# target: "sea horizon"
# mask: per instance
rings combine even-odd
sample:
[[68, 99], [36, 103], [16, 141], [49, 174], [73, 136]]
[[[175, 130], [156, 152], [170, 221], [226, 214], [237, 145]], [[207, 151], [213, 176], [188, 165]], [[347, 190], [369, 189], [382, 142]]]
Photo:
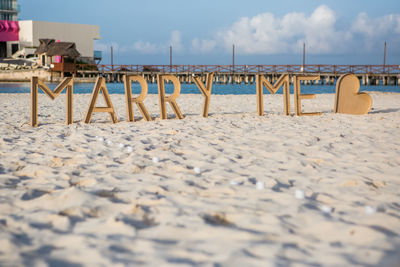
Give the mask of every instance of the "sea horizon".
[[[234, 83], [235, 84], [213, 84], [212, 90], [212, 94], [219, 95], [247, 95], [256, 94], [256, 87], [255, 83], [249, 84], [242, 83], [238, 84]], [[0, 94], [11, 93], [30, 93], [30, 83], [24, 82], [9, 82], [7, 83], [0, 83]], [[302, 93], [311, 94], [334, 94], [336, 89], [336, 84], [332, 85], [301, 85]], [[360, 92], [364, 91], [367, 92], [391, 92], [400, 93], [400, 86], [390, 85], [382, 86], [384, 85], [360, 85]], [[94, 87], [94, 83], [74, 83], [74, 94], [91, 94]], [[110, 94], [125, 94], [124, 83], [107, 83], [107, 88]], [[202, 94], [195, 84], [181, 83], [181, 94]], [[148, 83], [148, 94], [158, 94], [157, 83]], [[170, 94], [173, 90], [173, 84], [166, 84], [166, 93]], [[133, 86], [133, 93], [140, 93], [140, 87], [136, 82]], [[50, 89], [54, 89], [59, 83], [46, 83]], [[282, 94], [283, 90], [279, 88], [277, 94]], [[264, 87], [264, 93], [269, 94], [268, 90]], [[291, 94], [293, 92], [293, 85], [290, 85]]]

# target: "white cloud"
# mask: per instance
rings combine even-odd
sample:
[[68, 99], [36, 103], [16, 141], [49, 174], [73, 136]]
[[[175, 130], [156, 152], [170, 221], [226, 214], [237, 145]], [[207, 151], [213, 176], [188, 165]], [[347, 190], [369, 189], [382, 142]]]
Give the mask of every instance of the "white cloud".
[[176, 30], [171, 33], [170, 44], [173, 47], [174, 51], [178, 52], [182, 52], [184, 49], [184, 47], [182, 43], [181, 36], [181, 32]]
[[394, 33], [400, 33], [400, 14], [394, 14], [388, 15], [378, 18], [369, 18], [366, 13], [360, 13], [355, 21], [352, 26], [352, 31], [358, 33], [362, 33], [366, 35], [366, 37], [373, 37], [379, 35], [386, 35]]
[[365, 13], [358, 14], [353, 21], [339, 29], [338, 24], [343, 26], [344, 22], [338, 23], [338, 17], [332, 9], [325, 5], [321, 5], [310, 14], [295, 12], [288, 13], [283, 16], [278, 17], [271, 13], [262, 13], [252, 17], [242, 17], [225, 29], [219, 30], [210, 38], [194, 38], [189, 45], [185, 44], [182, 39], [182, 33], [177, 30], [172, 30], [169, 41], [157, 43], [141, 40], [130, 45], [105, 44], [96, 42], [96, 49], [106, 51], [113, 45], [115, 51], [124, 52], [135, 52], [145, 54], [167, 54], [171, 44], [175, 53], [189, 52], [195, 54], [214, 53], [224, 51], [230, 53], [234, 43], [237, 54], [282, 54], [301, 53], [303, 43], [306, 43], [307, 54], [333, 54], [356, 53], [367, 53], [373, 51], [378, 51], [382, 48], [383, 42], [387, 41], [392, 53], [400, 53], [400, 14], [393, 14], [375, 18], [371, 18]]
[[180, 52], [184, 51], [184, 46], [182, 42], [181, 32], [176, 30], [171, 32], [170, 41], [163, 43], [154, 43], [147, 41], [140, 40], [135, 42], [131, 45], [120, 45], [114, 42], [108, 44], [102, 43], [98, 41], [95, 44], [95, 50], [99, 50], [105, 52], [109, 52], [112, 45], [115, 52], [133, 52], [131, 51], [138, 52], [144, 54], [153, 54], [168, 53], [170, 44], [172, 45], [175, 52]]
[[152, 54], [167, 53], [169, 50], [169, 46], [173, 46], [174, 52], [179, 52], [177, 53], [184, 51], [184, 46], [182, 42], [181, 32], [177, 30], [171, 32], [170, 39], [168, 42], [164, 43], [153, 43], [146, 41], [138, 41], [133, 44], [130, 48], [130, 50], [132, 50], [145, 54]]
[[217, 38], [221, 40], [227, 49], [235, 44], [239, 53], [250, 54], [267, 54], [290, 53], [301, 51], [302, 44], [304, 41], [313, 53], [322, 53], [331, 52], [335, 49], [342, 49], [341, 41], [345, 38], [345, 34], [335, 29], [336, 15], [329, 7], [323, 5], [319, 7], [308, 17], [304, 14], [295, 12], [287, 14], [281, 18], [276, 17], [270, 13], [263, 13], [251, 18], [246, 17], [242, 18], [231, 26], [228, 30], [217, 33]]
[[369, 18], [367, 14], [362, 13], [344, 29], [338, 29], [338, 18], [334, 11], [325, 5], [320, 5], [309, 15], [296, 12], [289, 13], [281, 17], [277, 17], [270, 13], [264, 13], [251, 17], [245, 17], [241, 18], [226, 29], [217, 32], [213, 39], [202, 40], [195, 38], [192, 42], [192, 52], [206, 52], [215, 49], [223, 49], [230, 52], [234, 43], [238, 54], [274, 54], [299, 53], [302, 49], [302, 44], [306, 43], [308, 54], [334, 54], [354, 52], [368, 52], [381, 46], [385, 40], [390, 41], [392, 48], [399, 50], [400, 42], [400, 14], [394, 14], [376, 18]]
[[192, 44], [191, 48], [192, 52], [199, 53], [197, 52], [204, 53], [208, 53], [212, 51], [216, 48], [217, 44], [218, 43], [214, 40], [200, 40], [197, 38], [196, 38], [192, 40]]
[[399, 52], [398, 48], [400, 45], [400, 14], [392, 14], [377, 18], [371, 18], [365, 13], [360, 13], [352, 25], [351, 31], [355, 38], [365, 49], [368, 52], [382, 46], [384, 41], [388, 41], [392, 48], [397, 50]]
[[94, 49], [100, 51], [105, 52], [109, 52], [112, 46], [114, 51], [118, 51], [124, 48], [120, 46], [120, 45], [114, 42], [108, 44], [100, 42], [101, 41], [96, 41], [94, 45]]
[[132, 46], [132, 50], [134, 50], [144, 54], [153, 54], [159, 52], [160, 48], [158, 45], [148, 42], [140, 41], [136, 41]]

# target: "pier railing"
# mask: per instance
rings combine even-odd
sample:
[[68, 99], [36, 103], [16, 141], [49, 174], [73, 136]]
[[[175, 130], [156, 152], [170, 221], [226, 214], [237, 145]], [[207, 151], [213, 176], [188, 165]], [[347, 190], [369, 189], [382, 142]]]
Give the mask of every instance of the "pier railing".
[[126, 72], [141, 73], [145, 72], [156, 73], [204, 73], [208, 72], [225, 73], [307, 73], [334, 74], [334, 75], [347, 73], [362, 74], [400, 74], [400, 65], [316, 65], [250, 65], [107, 65], [101, 64], [97, 65], [93, 64], [77, 64], [77, 71], [97, 71], [102, 73], [107, 72]]

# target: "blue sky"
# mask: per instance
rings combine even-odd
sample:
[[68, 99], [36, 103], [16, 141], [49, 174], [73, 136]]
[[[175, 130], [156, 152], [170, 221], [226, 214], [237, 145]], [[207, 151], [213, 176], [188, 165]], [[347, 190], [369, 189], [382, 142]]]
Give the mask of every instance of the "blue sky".
[[96, 42], [96, 49], [103, 50], [103, 63], [110, 63], [110, 46], [114, 47], [114, 64], [169, 64], [169, 46], [173, 45], [173, 64], [232, 64], [232, 44], [235, 44], [235, 64], [302, 64], [302, 43], [306, 42], [306, 63], [315, 64], [382, 64], [384, 42], [387, 41], [387, 64], [400, 64], [400, 0], [281, 0], [277, 1], [261, 0], [238, 1], [234, 0], [200, 0], [196, 1], [182, 0], [154, 1], [120, 0], [107, 1], [103, 0], [18, 0], [21, 7], [19, 19], [89, 24], [99, 25], [102, 39]]

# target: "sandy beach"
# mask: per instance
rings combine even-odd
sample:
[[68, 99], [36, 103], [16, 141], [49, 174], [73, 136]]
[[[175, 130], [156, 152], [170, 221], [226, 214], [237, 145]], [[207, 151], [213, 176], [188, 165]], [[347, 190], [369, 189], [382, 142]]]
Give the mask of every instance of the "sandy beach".
[[[185, 118], [177, 121], [168, 105], [169, 120], [159, 120], [158, 95], [150, 95], [144, 102], [155, 121], [144, 121], [135, 105], [135, 123], [127, 122], [124, 95], [110, 95], [120, 122], [112, 125], [108, 114], [94, 113], [91, 125], [83, 122], [91, 95], [74, 95], [74, 125], [65, 125], [65, 94], [53, 102], [43, 94], [39, 94], [39, 128], [30, 127], [30, 94], [0, 94], [0, 266], [312, 266], [400, 266], [400, 93], [370, 93], [374, 107], [368, 115], [357, 116], [333, 114], [334, 94], [321, 94], [314, 100], [304, 100], [303, 112], [321, 111], [323, 116], [283, 116], [283, 95], [264, 95], [264, 117], [256, 116], [256, 95], [212, 95], [209, 118], [201, 118], [203, 95], [181, 95], [177, 101]], [[293, 95], [291, 95], [291, 107], [293, 113]]]

